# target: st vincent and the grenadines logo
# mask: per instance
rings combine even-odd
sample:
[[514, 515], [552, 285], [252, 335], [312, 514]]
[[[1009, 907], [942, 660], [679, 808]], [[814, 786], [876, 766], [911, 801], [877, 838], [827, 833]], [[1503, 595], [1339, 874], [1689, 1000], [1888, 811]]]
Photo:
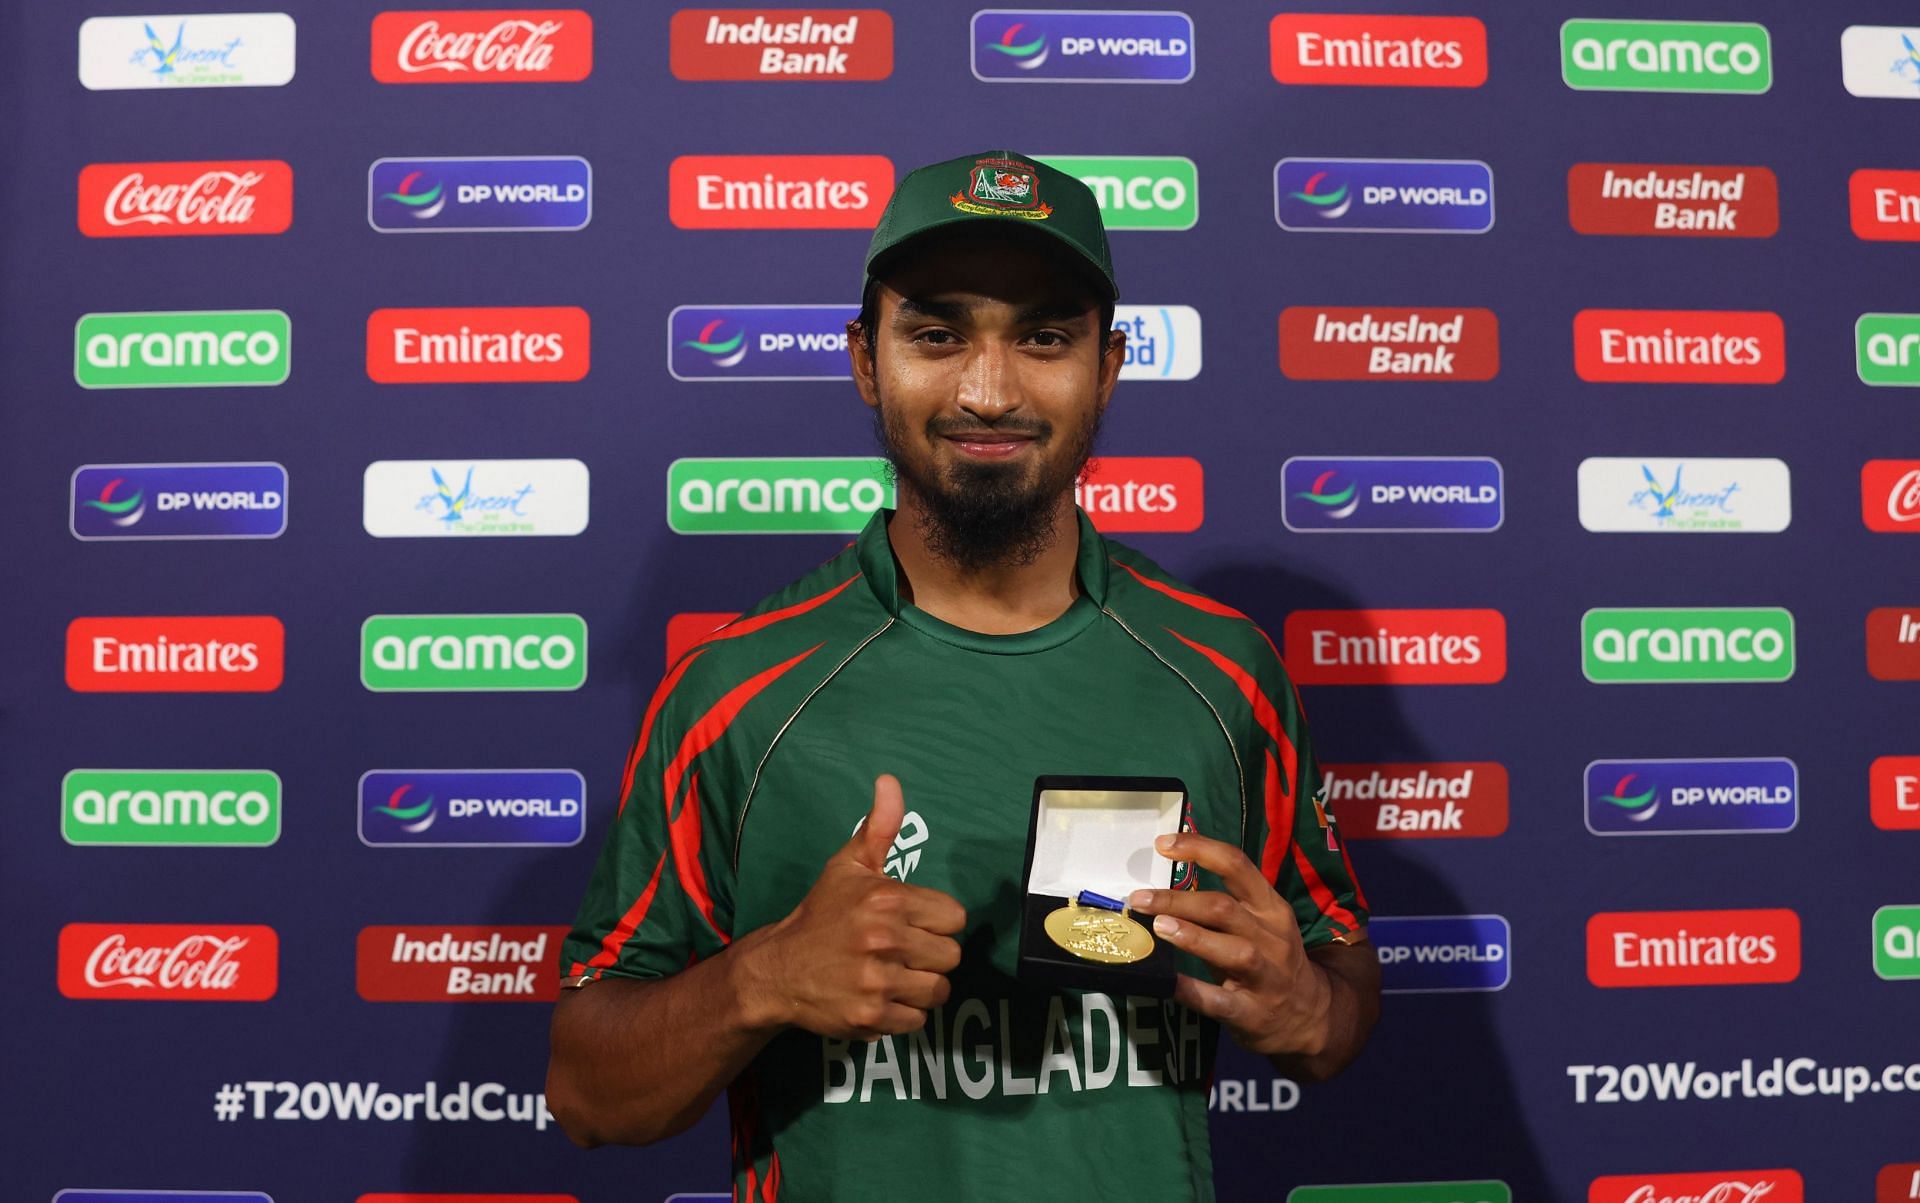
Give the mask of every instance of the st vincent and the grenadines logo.
[[576, 156], [518, 156], [477, 158], [388, 158], [375, 161], [368, 172], [368, 224], [384, 233], [450, 232], [575, 231], [590, 223], [592, 208], [592, 169], [587, 160]]
[[69, 844], [99, 846], [231, 847], [273, 845], [281, 832], [281, 781], [275, 773], [263, 770], [133, 770], [73, 769], [62, 782], [62, 836]]
[[1196, 225], [1198, 213], [1197, 168], [1192, 159], [1182, 157], [1046, 155], [1034, 156], [1045, 163], [1081, 180], [1093, 192], [1107, 230], [1186, 230]]
[[1773, 79], [1768, 29], [1756, 23], [1610, 19], [1572, 19], [1561, 25], [1562, 79], [1574, 90], [1606, 90], [1756, 94], [1769, 91]]
[[573, 846], [584, 836], [585, 781], [579, 772], [565, 769], [526, 770], [372, 770], [360, 777], [358, 834], [363, 843], [375, 847], [496, 847]]
[[1441, 915], [1437, 916], [1373, 916], [1369, 922], [1369, 935], [1379, 952], [1382, 969], [1382, 993], [1438, 993], [1498, 991], [1505, 988], [1511, 977], [1511, 932], [1509, 922], [1500, 915]]
[[1793, 676], [1795, 664], [1794, 619], [1786, 608], [1594, 608], [1582, 617], [1583, 672], [1594, 683], [1781, 682]]
[[90, 17], [80, 25], [78, 74], [81, 84], [89, 90], [278, 86], [288, 84], [295, 72], [296, 23], [285, 13], [208, 13], [187, 15]]
[[70, 482], [70, 532], [83, 541], [161, 539], [277, 539], [286, 530], [288, 477], [285, 468], [276, 463], [86, 464], [75, 470]]
[[590, 473], [584, 462], [572, 459], [518, 460], [374, 461], [363, 473], [363, 528], [374, 537], [570, 536], [579, 534], [588, 525], [590, 505]]
[[1581, 462], [1577, 473], [1580, 521], [1585, 530], [1600, 532], [1651, 533], [1771, 533], [1787, 529], [1791, 521], [1790, 470], [1778, 459], [1627, 457], [1591, 457]]
[[1587, 766], [1585, 777], [1585, 820], [1588, 831], [1600, 836], [1690, 834], [1780, 833], [1793, 830], [1797, 823], [1799, 792], [1797, 766], [1787, 758], [1711, 759], [1596, 760]]
[[587, 676], [587, 625], [581, 617], [571, 614], [422, 614], [414, 615], [372, 615], [364, 621], [361, 633], [361, 680], [371, 691], [562, 691], [580, 688]]
[[984, 10], [974, 13], [971, 24], [971, 58], [974, 77], [984, 82], [1132, 83], [1185, 83], [1194, 72], [1194, 23], [1185, 13], [1166, 11], [1033, 10]]
[[877, 457], [825, 457], [817, 458], [681, 458], [670, 463], [667, 480], [667, 515], [670, 528], [680, 534], [748, 533], [757, 534], [835, 533], [859, 531], [876, 510], [894, 506], [894, 488], [885, 459]]
[[1292, 457], [1282, 464], [1283, 524], [1295, 532], [1490, 532], [1501, 527], [1504, 508], [1503, 471], [1497, 460], [1485, 457]]
[[1848, 92], [1855, 96], [1872, 98], [1920, 99], [1920, 26], [1897, 27], [1856, 25], [1848, 27], [1842, 34], [1843, 81]]
[[284, 383], [290, 373], [290, 318], [280, 310], [240, 310], [232, 311], [170, 311], [89, 313], [82, 316], [75, 325], [74, 374], [76, 382], [87, 389], [246, 386], [272, 386]]
[[1306, 1185], [1293, 1188], [1286, 1197], [1285, 1203], [1512, 1203], [1512, 1192], [1504, 1182], [1496, 1180], [1391, 1183]]

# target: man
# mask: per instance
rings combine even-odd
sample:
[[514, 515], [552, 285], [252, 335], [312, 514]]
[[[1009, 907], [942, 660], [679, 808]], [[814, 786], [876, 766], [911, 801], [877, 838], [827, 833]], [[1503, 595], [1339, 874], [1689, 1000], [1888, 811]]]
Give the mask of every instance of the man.
[[[1378, 962], [1365, 937], [1365, 905], [1318, 795], [1318, 773], [1296, 697], [1269, 639], [1239, 612], [1187, 589], [1134, 551], [1103, 539], [1075, 507], [1073, 490], [1124, 359], [1124, 335], [1110, 329], [1116, 290], [1096, 200], [1080, 181], [1010, 151], [969, 156], [910, 172], [891, 200], [869, 248], [864, 310], [848, 330], [853, 377], [897, 473], [897, 512], [879, 511], [850, 548], [680, 657], [650, 702], [621, 787], [621, 805], [564, 954], [547, 1092], [555, 1116], [579, 1144], [652, 1142], [689, 1127], [725, 1088], [732, 1110], [735, 1197], [759, 1200], [1212, 1199], [1206, 1107], [1218, 1027], [1292, 1077], [1325, 1078], [1356, 1056], [1377, 1013]], [[1024, 859], [1035, 777], [1051, 774], [1179, 777], [1189, 793], [1188, 820], [1156, 853], [1184, 867], [1174, 889], [1137, 891], [1130, 900], [1182, 959], [1172, 1002], [1043, 987], [1016, 976]]]

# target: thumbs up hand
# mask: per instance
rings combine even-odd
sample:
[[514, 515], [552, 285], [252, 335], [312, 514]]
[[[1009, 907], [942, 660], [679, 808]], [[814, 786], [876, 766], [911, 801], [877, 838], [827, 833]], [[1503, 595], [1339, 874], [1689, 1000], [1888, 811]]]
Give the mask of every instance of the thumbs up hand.
[[925, 1024], [927, 1011], [945, 1002], [951, 988], [945, 975], [960, 963], [960, 947], [955, 937], [965, 928], [966, 912], [956, 900], [942, 892], [893, 880], [882, 872], [906, 812], [902, 789], [896, 777], [885, 773], [876, 779], [872, 807], [849, 841], [826, 862], [816, 882], [794, 911], [767, 930], [766, 938], [755, 942], [759, 970], [752, 979], [785, 1024], [838, 1039], [861, 1039], [916, 1030]]

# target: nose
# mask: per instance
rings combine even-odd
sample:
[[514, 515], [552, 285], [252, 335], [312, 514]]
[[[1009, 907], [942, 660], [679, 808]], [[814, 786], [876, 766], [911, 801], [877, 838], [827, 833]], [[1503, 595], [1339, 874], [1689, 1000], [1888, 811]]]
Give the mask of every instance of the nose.
[[1021, 387], [1019, 371], [1010, 347], [999, 338], [980, 338], [973, 343], [959, 381], [956, 402], [963, 411], [984, 422], [994, 422], [1021, 408], [1025, 400]]

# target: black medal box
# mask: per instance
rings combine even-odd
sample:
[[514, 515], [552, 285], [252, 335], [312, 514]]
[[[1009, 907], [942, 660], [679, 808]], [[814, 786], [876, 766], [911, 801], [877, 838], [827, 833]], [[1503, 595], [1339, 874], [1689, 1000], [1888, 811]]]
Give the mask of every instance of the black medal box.
[[[1172, 996], [1176, 975], [1174, 948], [1164, 940], [1153, 938], [1151, 951], [1138, 961], [1111, 963], [1083, 958], [1055, 941], [1046, 929], [1047, 916], [1071, 904], [1082, 889], [1124, 902], [1133, 890], [1170, 888], [1174, 862], [1159, 854], [1152, 843], [1158, 835], [1177, 833], [1185, 807], [1186, 787], [1176, 778], [1120, 776], [1043, 776], [1036, 778], [1023, 877], [1025, 883], [1017, 976], [1027, 981], [1107, 993], [1165, 998]], [[1151, 916], [1133, 916], [1134, 921], [1151, 933]]]

